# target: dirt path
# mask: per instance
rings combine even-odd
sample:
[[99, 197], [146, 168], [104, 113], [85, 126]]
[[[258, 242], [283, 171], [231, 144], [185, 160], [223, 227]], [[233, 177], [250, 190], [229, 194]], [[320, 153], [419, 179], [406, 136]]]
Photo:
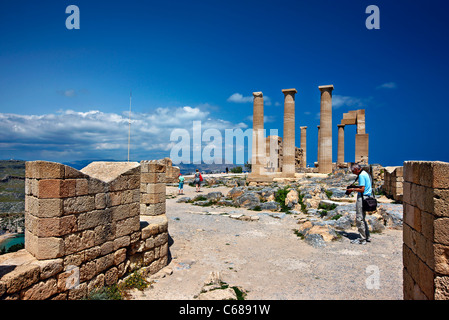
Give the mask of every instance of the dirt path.
[[[167, 216], [169, 220], [169, 233], [172, 239], [170, 247], [171, 260], [168, 266], [153, 277], [156, 281], [152, 287], [142, 292], [136, 290], [132, 292], [133, 299], [180, 299], [193, 299], [200, 291], [210, 273], [214, 271], [220, 271], [223, 280], [232, 286], [238, 286], [247, 291], [246, 300], [273, 300], [342, 299], [402, 299], [402, 230], [387, 230], [380, 234], [372, 234], [372, 242], [365, 245], [353, 245], [345, 236], [339, 241], [330, 243], [324, 248], [314, 248], [296, 236], [292, 230], [298, 226], [293, 215], [287, 215], [281, 219], [271, 217], [261, 212], [251, 211], [240, 208], [218, 207], [202, 207], [184, 203], [177, 203], [175, 198], [167, 200]], [[258, 221], [240, 221], [219, 213], [237, 211], [246, 215], [259, 216]], [[221, 187], [202, 190], [202, 194], [220, 190], [225, 196], [230, 188]], [[194, 188], [185, 185], [185, 196], [193, 197], [197, 194]], [[177, 188], [167, 186], [167, 194], [177, 194]]]

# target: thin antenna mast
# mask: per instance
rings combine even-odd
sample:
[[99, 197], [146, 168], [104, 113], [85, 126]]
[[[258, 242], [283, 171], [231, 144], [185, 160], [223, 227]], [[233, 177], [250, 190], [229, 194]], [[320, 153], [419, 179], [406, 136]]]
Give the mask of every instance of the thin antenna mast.
[[129, 115], [129, 119], [128, 124], [129, 124], [128, 141], [128, 163], [130, 159], [130, 157], [129, 159], [130, 151], [130, 127], [131, 123], [130, 119], [131, 111], [132, 92], [131, 90], [130, 92], [130, 100]]

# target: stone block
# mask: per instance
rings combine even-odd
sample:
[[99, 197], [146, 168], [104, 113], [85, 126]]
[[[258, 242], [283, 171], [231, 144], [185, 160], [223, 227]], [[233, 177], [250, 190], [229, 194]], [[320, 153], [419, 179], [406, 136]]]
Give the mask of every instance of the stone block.
[[88, 261], [80, 267], [79, 272], [80, 278], [80, 282], [84, 282], [89, 280], [96, 276], [97, 274], [96, 266], [96, 262], [94, 261]]
[[33, 261], [33, 264], [39, 266], [40, 270], [40, 280], [44, 280], [48, 278], [52, 277], [59, 273], [63, 270], [63, 259], [59, 258], [60, 259], [39, 260]]
[[112, 210], [108, 209], [110, 210], [95, 210], [88, 212], [80, 214], [79, 213], [78, 220], [78, 230], [80, 231], [88, 229], [92, 229], [98, 226], [110, 224], [112, 221]]
[[95, 194], [107, 192], [109, 191], [109, 185], [106, 183], [98, 179], [92, 178], [91, 177], [88, 181], [88, 190], [89, 194]]
[[100, 256], [101, 252], [101, 248], [99, 246], [95, 246], [82, 251], [83, 255], [84, 253], [84, 258], [82, 262], [89, 261], [91, 261]]
[[63, 208], [62, 203], [63, 205], [62, 199], [41, 199], [31, 196], [25, 196], [25, 203], [26, 211], [36, 217], [42, 218], [46, 218], [59, 217], [63, 215]]
[[449, 246], [446, 245], [436, 244], [435, 243], [433, 252], [434, 256], [434, 268], [435, 272], [442, 275], [449, 276]]
[[413, 300], [413, 292], [414, 282], [412, 278], [409, 273], [408, 273], [406, 268], [403, 268], [403, 299], [406, 300]]
[[164, 202], [160, 202], [162, 203], [150, 204], [140, 204], [140, 214], [144, 216], [155, 216], [163, 214], [165, 214], [166, 210], [166, 203]]
[[88, 195], [89, 193], [88, 183], [88, 179], [77, 179], [76, 182], [75, 195], [78, 196]]
[[404, 182], [403, 185], [403, 202], [410, 204], [412, 203], [411, 192], [412, 187], [412, 183], [408, 182]]
[[117, 250], [121, 248], [124, 248], [130, 245], [130, 236], [128, 235], [124, 235], [126, 236], [119, 237], [114, 240], [114, 250]]
[[143, 184], [146, 188], [143, 192], [150, 194], [164, 194], [165, 197], [166, 191], [166, 184], [164, 183], [157, 183], [155, 184]]
[[118, 265], [126, 260], [126, 253], [127, 249], [125, 247], [114, 252], [114, 265]]
[[21, 300], [43, 300], [47, 299], [58, 292], [57, 283], [56, 279], [52, 278], [45, 281], [42, 281], [35, 284], [21, 293]]
[[120, 205], [111, 208], [112, 214], [112, 219], [113, 221], [117, 221], [125, 219], [129, 217], [130, 217], [130, 205]]
[[140, 203], [145, 204], [156, 204], [161, 203], [166, 201], [166, 197], [165, 193], [156, 193], [152, 194], [141, 194], [141, 198]]
[[431, 211], [430, 212], [439, 217], [449, 217], [449, 190], [441, 189], [433, 189], [432, 200], [431, 204], [433, 210]]
[[435, 217], [434, 215], [424, 211], [421, 211], [420, 215], [421, 217], [421, 232], [423, 236], [432, 241], [434, 240], [434, 223]]
[[39, 281], [39, 272], [40, 270], [38, 266], [30, 264], [23, 265], [19, 265], [15, 266], [13, 270], [1, 276], [1, 282], [4, 283], [5, 288], [4, 289], [7, 294], [12, 294], [18, 292], [23, 289], [28, 287]]
[[110, 269], [105, 273], [105, 284], [108, 286], [110, 286], [118, 282], [118, 269], [115, 267], [114, 267]]
[[66, 180], [61, 180], [60, 195], [61, 198], [74, 197], [76, 194], [76, 184], [77, 180], [73, 179], [68, 179]]
[[95, 195], [95, 209], [103, 209], [106, 207], [107, 201], [107, 197], [109, 200], [109, 194], [104, 193], [100, 193]]
[[421, 210], [418, 208], [405, 203], [404, 206], [404, 222], [414, 229], [419, 232], [421, 232]]
[[406, 246], [416, 254], [417, 252], [417, 243], [416, 236], [417, 232], [409, 226], [407, 225], [409, 224], [403, 224], [403, 241]]
[[121, 204], [122, 204], [122, 191], [117, 191], [115, 192], [110, 192], [109, 195], [109, 205], [112, 206], [117, 206]]
[[146, 251], [143, 255], [143, 262], [145, 266], [147, 266], [151, 264], [155, 259], [155, 254], [154, 250], [148, 250], [150, 251]]
[[419, 161], [405, 161], [403, 167], [403, 173], [404, 181], [409, 182], [416, 184], [420, 184], [420, 176], [421, 174], [420, 170], [421, 166], [419, 165], [423, 162]]
[[55, 237], [42, 238], [35, 236], [25, 229], [25, 249], [33, 255], [36, 259], [41, 260], [60, 258], [60, 257], [64, 256], [65, 252], [64, 250], [65, 248], [63, 239]]
[[434, 220], [434, 242], [441, 244], [448, 245], [449, 245], [449, 218], [443, 217], [444, 218], [439, 218]]
[[25, 167], [25, 175], [27, 178], [44, 179], [60, 179], [64, 178], [65, 166], [61, 164], [52, 162], [42, 161], [33, 161], [29, 162], [26, 162]]
[[118, 191], [127, 190], [128, 188], [128, 176], [123, 176], [123, 175], [118, 177], [109, 183], [109, 190], [112, 191]]
[[133, 217], [118, 221], [117, 220], [116, 227], [116, 237], [120, 237], [126, 235], [128, 235], [140, 229], [140, 220], [138, 216], [134, 217]]
[[74, 288], [69, 290], [67, 298], [69, 300], [79, 300], [85, 298], [87, 295], [87, 283], [82, 283], [78, 286], [74, 287]]
[[419, 279], [417, 282], [420, 288], [427, 298], [431, 300], [434, 298], [434, 281], [435, 275], [433, 271], [423, 262], [419, 259], [418, 265], [419, 275]]
[[[134, 200], [134, 191], [132, 190], [125, 190], [123, 191], [122, 192], [121, 203], [124, 204], [129, 204], [133, 202]], [[140, 196], [140, 191], [139, 194]]]
[[83, 250], [95, 246], [95, 232], [92, 230], [88, 230], [80, 232], [68, 235], [64, 239], [64, 245], [66, 254], [70, 254], [82, 251]]
[[419, 168], [419, 184], [432, 188], [449, 189], [449, 163], [437, 161], [435, 162], [418, 162]]
[[39, 198], [43, 199], [52, 198], [61, 198], [61, 189], [62, 181], [64, 180], [56, 179], [45, 179], [43, 180], [39, 180], [38, 182]]
[[113, 222], [112, 223], [102, 224], [98, 226], [94, 229], [95, 235], [95, 245], [100, 245], [108, 241], [113, 241], [115, 238], [116, 228], [116, 224], [117, 223]]
[[157, 161], [151, 161], [146, 164], [148, 168], [148, 172], [151, 173], [163, 173], [166, 171], [166, 167], [165, 164], [161, 163], [160, 163]]
[[415, 234], [416, 244], [416, 253], [420, 259], [430, 267], [433, 268], [434, 264], [434, 251], [433, 242], [430, 240], [426, 238], [420, 233], [416, 232]]
[[27, 214], [27, 226], [29, 227], [29, 231], [35, 235], [41, 238], [53, 237], [57, 237], [71, 233], [77, 231], [76, 224], [76, 219], [73, 215], [61, 217], [51, 218], [37, 218]]
[[165, 183], [166, 178], [165, 173], [142, 173], [141, 178], [141, 183], [149, 183], [153, 184], [160, 183]]
[[434, 299], [437, 300], [449, 300], [449, 277], [447, 276], [437, 276], [435, 279], [435, 294]]
[[140, 186], [140, 174], [136, 175], [132, 175], [128, 176], [128, 189], [138, 189]]
[[64, 214], [67, 215], [67, 214], [80, 213], [91, 211], [95, 210], [95, 196], [91, 195], [93, 196], [80, 196], [71, 198], [67, 198], [63, 200], [63, 206]]

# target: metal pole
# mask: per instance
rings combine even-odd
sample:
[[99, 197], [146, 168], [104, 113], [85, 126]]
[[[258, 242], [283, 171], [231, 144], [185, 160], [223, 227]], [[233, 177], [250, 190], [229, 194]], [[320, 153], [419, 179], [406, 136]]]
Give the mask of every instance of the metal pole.
[[129, 125], [128, 140], [128, 163], [130, 159], [130, 157], [129, 159], [130, 151], [130, 128], [131, 120], [130, 122], [131, 108], [132, 92], [131, 90], [130, 92], [130, 99], [129, 116], [129, 122], [128, 120]]

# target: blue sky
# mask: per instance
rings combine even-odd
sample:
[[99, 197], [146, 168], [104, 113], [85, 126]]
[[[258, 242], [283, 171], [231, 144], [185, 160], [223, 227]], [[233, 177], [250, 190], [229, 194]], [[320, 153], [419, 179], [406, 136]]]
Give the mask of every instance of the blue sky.
[[[129, 91], [133, 91], [131, 160], [162, 158], [170, 155], [170, 132], [178, 127], [191, 130], [193, 121], [202, 121], [203, 128], [231, 129], [252, 127], [252, 92], [263, 91], [265, 98], [266, 129], [278, 129], [281, 136], [283, 125], [283, 89], [296, 87], [296, 145], [300, 140], [300, 126], [308, 126], [308, 163], [316, 162], [320, 103], [319, 85], [333, 84], [333, 161], [337, 156], [337, 126], [345, 112], [362, 108], [366, 110], [366, 129], [370, 137], [370, 162], [385, 165], [400, 165], [407, 160], [432, 160], [449, 161], [446, 125], [449, 115], [446, 91], [449, 86], [448, 42], [449, 36], [448, 4], [445, 0], [413, 1], [349, 0], [297, 1], [60, 1], [1, 1], [0, 9], [0, 159], [48, 160], [64, 162], [86, 159], [105, 159], [126, 160], [127, 154]], [[65, 7], [74, 4], [80, 9], [80, 30], [67, 30]], [[364, 11], [369, 4], [380, 8], [380, 30], [368, 30], [364, 23], [369, 15]], [[345, 161], [354, 161], [355, 125], [346, 128]]]

